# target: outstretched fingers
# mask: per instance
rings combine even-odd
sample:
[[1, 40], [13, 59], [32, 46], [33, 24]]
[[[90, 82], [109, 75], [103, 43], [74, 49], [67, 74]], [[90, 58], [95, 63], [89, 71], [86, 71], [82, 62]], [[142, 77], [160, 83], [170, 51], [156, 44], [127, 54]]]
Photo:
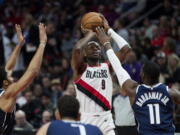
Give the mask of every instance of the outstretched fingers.
[[96, 27], [96, 35], [98, 39], [101, 44], [102, 45], [103, 45], [108, 42], [109, 44], [110, 42], [110, 38], [106, 33], [104, 29], [105, 28], [100, 27]]
[[47, 40], [46, 27], [43, 23], [40, 23], [39, 26], [39, 31], [40, 43], [45, 44], [46, 44]]
[[23, 45], [25, 43], [25, 39], [22, 32], [21, 27], [19, 24], [15, 24], [15, 27], [16, 31], [19, 44], [19, 45]]

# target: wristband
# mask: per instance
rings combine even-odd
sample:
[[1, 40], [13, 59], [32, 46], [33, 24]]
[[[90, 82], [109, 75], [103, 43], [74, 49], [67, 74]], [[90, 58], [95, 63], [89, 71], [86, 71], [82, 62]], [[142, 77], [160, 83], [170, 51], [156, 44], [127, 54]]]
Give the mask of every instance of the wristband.
[[41, 40], [40, 45], [44, 45], [45, 47], [46, 43], [47, 42], [42, 42]]
[[103, 46], [107, 46], [105, 45], [109, 44], [111, 43], [109, 41], [105, 42], [104, 42]]

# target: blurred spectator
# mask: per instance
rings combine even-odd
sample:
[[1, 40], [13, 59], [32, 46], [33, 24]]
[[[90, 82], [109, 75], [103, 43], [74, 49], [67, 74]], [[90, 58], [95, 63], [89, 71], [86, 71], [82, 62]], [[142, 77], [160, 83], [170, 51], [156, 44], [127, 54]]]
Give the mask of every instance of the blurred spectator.
[[153, 37], [153, 30], [157, 28], [158, 27], [154, 24], [151, 24], [150, 20], [147, 18], [145, 18], [143, 22], [144, 27], [145, 37], [149, 38], [150, 39], [154, 38]]
[[165, 83], [166, 78], [168, 77], [168, 72], [169, 74], [167, 67], [167, 59], [164, 52], [160, 52], [156, 55], [155, 60], [155, 62], [159, 65], [160, 69], [160, 78], [159, 78], [161, 83]]
[[47, 57], [51, 59], [51, 60], [55, 57], [59, 55], [60, 51], [58, 47], [57, 35], [56, 34], [57, 32], [55, 30], [55, 24], [52, 22], [48, 22], [47, 25], [47, 30], [46, 28], [47, 32], [48, 40], [47, 44], [48, 44], [46, 51], [46, 54], [44, 55], [49, 56]]
[[62, 96], [62, 90], [61, 83], [60, 79], [56, 78], [57, 79], [53, 79], [51, 82], [51, 100], [53, 104], [54, 107], [56, 107], [57, 99]]
[[166, 80], [166, 81], [168, 84], [172, 84], [172, 83], [176, 82], [176, 79], [177, 81], [180, 75], [180, 71], [179, 73], [180, 67], [180, 61], [179, 57], [175, 54], [170, 54], [172, 55], [168, 56], [168, 66], [169, 76]]
[[165, 36], [165, 37], [170, 35], [170, 28], [169, 21], [167, 17], [168, 16], [161, 16], [159, 22], [159, 26], [160, 30], [159, 28], [160, 34], [161, 36]]
[[71, 81], [70, 83], [69, 81], [69, 83], [66, 90], [65, 90], [63, 94], [66, 95], [76, 96], [76, 94], [74, 86]]
[[171, 29], [171, 34], [170, 34], [174, 39], [178, 39], [178, 23], [177, 18], [173, 17], [174, 18], [171, 18], [170, 22], [170, 26], [172, 30]]
[[52, 113], [47, 110], [45, 110], [42, 114], [42, 125], [43, 125], [51, 121], [52, 119]]
[[126, 71], [128, 72], [132, 79], [138, 82], [140, 82], [140, 70], [142, 65], [140, 65], [142, 64], [138, 62], [136, 54], [134, 51], [130, 51], [132, 52], [129, 52], [126, 58], [126, 62], [123, 66]]
[[20, 108], [26, 113], [27, 119], [32, 125], [36, 128], [40, 126], [41, 116], [43, 109], [43, 107], [39, 99], [38, 98], [34, 99], [33, 98], [32, 91], [25, 91], [25, 92], [24, 96], [27, 102], [27, 103]]
[[33, 95], [35, 99], [38, 98], [40, 98], [41, 97], [43, 92], [42, 87], [40, 84], [34, 84], [33, 89]]
[[42, 80], [43, 93], [49, 93], [49, 95], [51, 91], [50, 88], [51, 84], [50, 79], [48, 76], [44, 76], [42, 79]]
[[15, 115], [16, 125], [15, 123], [14, 130], [19, 131], [24, 131], [22, 130], [26, 131], [30, 131], [34, 129], [32, 125], [26, 120], [26, 115], [24, 111], [20, 110], [18, 110]]
[[60, 76], [62, 77], [60, 77], [61, 79], [62, 85], [61, 85], [63, 89], [66, 89], [68, 82], [71, 78], [72, 74], [72, 70], [70, 66], [70, 63], [67, 61], [71, 61], [70, 60], [66, 58], [62, 58], [62, 65], [63, 71]]
[[72, 35], [69, 29], [66, 29], [63, 35], [62, 43], [61, 48], [62, 51], [65, 57], [69, 57], [69, 54], [71, 54], [72, 49], [74, 45], [74, 38], [73, 40]]
[[150, 58], [151, 60], [154, 55], [154, 53], [155, 47], [151, 46], [151, 42], [149, 38], [146, 37], [142, 42], [141, 48], [142, 46], [141, 50], [142, 48], [142, 52], [145, 57], [150, 60]]
[[47, 110], [51, 112], [51, 114], [54, 110], [54, 107], [51, 101], [51, 98], [49, 94], [47, 93], [43, 93], [42, 98], [41, 96], [41, 101], [43, 108], [42, 112], [43, 110]]
[[21, 107], [27, 103], [27, 102], [26, 98], [25, 98], [23, 93], [22, 93], [18, 95], [16, 102], [17, 103], [19, 107]]
[[159, 48], [163, 47], [163, 43], [165, 38], [166, 37], [160, 34], [160, 30], [159, 27], [155, 27], [154, 29], [153, 27], [153, 34], [151, 42], [151, 45], [157, 47], [161, 47]]
[[171, 39], [173, 38], [168, 37], [166, 38], [165, 39], [163, 45], [163, 47], [164, 45], [163, 50], [167, 56], [171, 54], [176, 53], [176, 45], [175, 40]]

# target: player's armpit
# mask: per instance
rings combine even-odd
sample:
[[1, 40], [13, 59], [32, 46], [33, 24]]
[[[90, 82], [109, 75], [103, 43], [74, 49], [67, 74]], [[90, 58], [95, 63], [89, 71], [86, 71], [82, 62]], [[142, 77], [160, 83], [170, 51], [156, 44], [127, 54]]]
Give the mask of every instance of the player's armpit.
[[47, 131], [50, 124], [51, 123], [48, 123], [44, 125], [40, 128], [36, 134], [37, 135], [47, 135]]
[[179, 91], [175, 89], [169, 89], [168, 91], [172, 99], [176, 104], [180, 104], [180, 91]]
[[17, 94], [24, 90], [25, 88], [29, 86], [29, 85], [33, 80], [38, 73], [38, 70], [34, 69], [30, 70], [27, 70], [23, 76], [16, 82], [12, 84], [7, 88], [6, 93], [4, 96], [8, 97], [6, 98], [10, 98], [12, 97], [16, 98]]
[[133, 102], [136, 94], [136, 91], [138, 84], [136, 81], [129, 79], [127, 80], [126, 80], [122, 86], [122, 88], [125, 92], [126, 90], [127, 95], [132, 99], [131, 104]]

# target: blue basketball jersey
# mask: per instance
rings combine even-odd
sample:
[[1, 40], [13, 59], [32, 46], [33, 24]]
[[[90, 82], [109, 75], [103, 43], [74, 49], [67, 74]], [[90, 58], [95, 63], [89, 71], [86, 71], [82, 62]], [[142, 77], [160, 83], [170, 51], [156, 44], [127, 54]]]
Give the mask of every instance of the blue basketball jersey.
[[49, 126], [47, 133], [47, 135], [103, 135], [100, 130], [96, 127], [88, 124], [84, 124], [77, 122], [66, 122], [58, 120], [54, 120], [54, 122], [53, 120]]
[[138, 129], [139, 135], [174, 135], [174, 133], [175, 129], [173, 123], [173, 113], [174, 105], [168, 92], [168, 87], [165, 85], [160, 83], [153, 86], [148, 86], [143, 84], [138, 86], [136, 91], [136, 95], [134, 103], [132, 107], [134, 111], [136, 119], [138, 123]]

